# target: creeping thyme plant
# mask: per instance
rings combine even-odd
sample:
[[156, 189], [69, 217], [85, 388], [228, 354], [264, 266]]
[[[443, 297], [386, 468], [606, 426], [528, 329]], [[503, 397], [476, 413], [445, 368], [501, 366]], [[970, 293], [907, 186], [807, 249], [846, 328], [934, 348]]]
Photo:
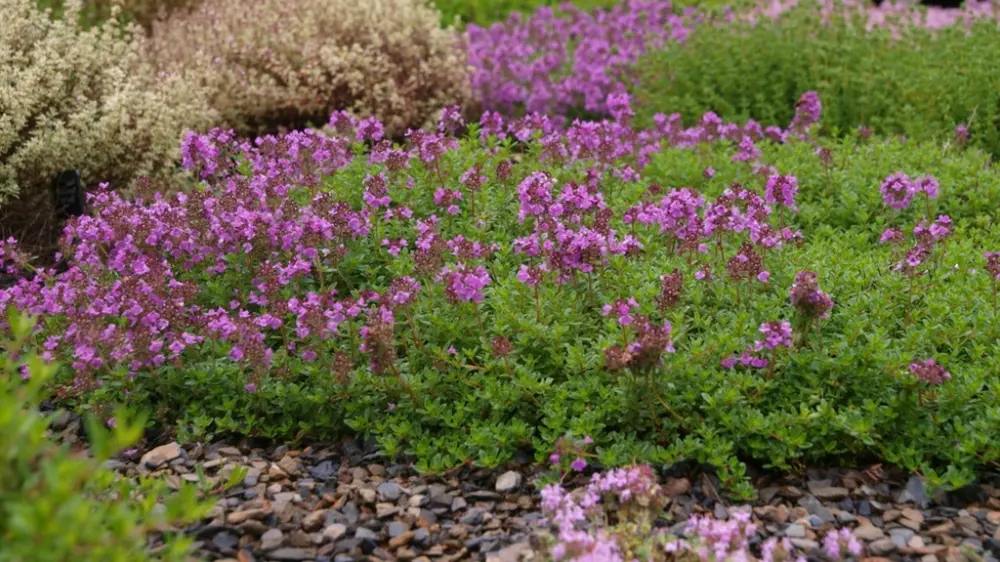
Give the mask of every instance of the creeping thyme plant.
[[1000, 428], [995, 374], [1000, 320], [992, 304], [1000, 233], [985, 210], [1000, 207], [1000, 179], [977, 149], [856, 138], [819, 142], [812, 133], [823, 112], [821, 99], [807, 92], [786, 128], [726, 122], [711, 113], [685, 128], [677, 115], [657, 115], [653, 129], [635, 129], [628, 95], [608, 95], [605, 122], [574, 122], [564, 129], [539, 114], [509, 120], [491, 111], [466, 124], [457, 110], [444, 111], [435, 130], [412, 130], [402, 145], [388, 141], [379, 122], [335, 112], [326, 128], [244, 140], [222, 130], [187, 136], [182, 148], [185, 168], [201, 181], [188, 191], [128, 200], [105, 188], [91, 195], [93, 213], [67, 224], [63, 250], [71, 266], [64, 274], [38, 267], [9, 240], [0, 247], [4, 268], [22, 279], [0, 293], [0, 303], [42, 318], [30, 341], [46, 359], [62, 362], [54, 394], [63, 402], [94, 410], [117, 404], [154, 410], [153, 422], [176, 428], [182, 440], [231, 433], [271, 438], [323, 438], [354, 431], [372, 435], [388, 455], [409, 455], [420, 470], [440, 470], [466, 462], [496, 467], [527, 446], [544, 461], [561, 435], [590, 435], [601, 466], [692, 460], [715, 465], [725, 486], [738, 496], [751, 496], [744, 461], [785, 469], [833, 458], [876, 456], [952, 486], [968, 482], [977, 467], [1000, 458], [993, 436]]
[[[541, 535], [541, 553], [547, 560], [587, 562], [657, 561], [712, 562], [755, 560], [766, 562], [805, 561], [805, 557], [788, 538], [771, 537], [751, 550], [751, 542], [758, 532], [749, 511], [733, 511], [728, 520], [718, 520], [708, 516], [695, 515], [685, 523], [678, 537], [666, 529], [656, 527], [655, 522], [669, 498], [658, 482], [655, 471], [649, 465], [634, 465], [610, 470], [602, 474], [594, 474], [589, 484], [577, 493], [570, 493], [555, 482], [542, 488], [542, 509], [552, 530]], [[855, 559], [863, 553], [862, 545], [849, 529], [827, 531], [822, 543], [823, 552], [829, 560]]]

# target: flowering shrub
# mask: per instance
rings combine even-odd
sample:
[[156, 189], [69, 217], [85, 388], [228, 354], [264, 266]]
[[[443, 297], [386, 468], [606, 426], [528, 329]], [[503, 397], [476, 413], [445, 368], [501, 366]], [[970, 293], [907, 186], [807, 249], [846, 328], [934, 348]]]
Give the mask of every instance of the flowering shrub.
[[75, 15], [81, 9], [80, 1], [67, 1], [67, 18], [53, 19], [35, 7], [35, 0], [0, 0], [0, 12], [5, 16], [0, 31], [0, 48], [4, 62], [0, 73], [0, 206], [22, 194], [27, 198], [14, 215], [5, 215], [0, 222], [7, 228], [22, 214], [38, 214], [50, 200], [48, 187], [56, 173], [68, 169], [80, 169], [86, 184], [109, 181], [122, 188], [139, 176], [168, 177], [175, 173], [174, 161], [185, 129], [207, 127], [214, 117], [204, 100], [204, 92], [178, 75], [157, 75], [141, 58], [134, 27], [122, 28], [111, 21], [83, 31]]
[[[751, 550], [751, 540], [757, 538], [757, 529], [748, 510], [732, 512], [729, 520], [717, 520], [707, 516], [694, 516], [686, 523], [682, 537], [672, 536], [668, 530], [654, 525], [670, 498], [658, 483], [655, 472], [647, 465], [623, 467], [595, 475], [581, 494], [568, 492], [558, 484], [548, 484], [542, 491], [542, 511], [553, 528], [553, 534], [543, 537], [544, 547], [542, 556], [555, 561], [623, 562], [633, 560], [665, 561], [670, 560], [697, 560], [719, 562], [730, 560], [761, 560], [765, 562], [780, 562], [794, 559], [805, 560], [804, 554], [795, 549], [789, 539], [771, 537], [754, 548], [758, 556]], [[864, 548], [850, 530], [846, 529], [828, 531], [823, 540], [823, 550], [831, 561], [860, 557]]]
[[[20, 315], [11, 315], [0, 338], [0, 496], [0, 561], [38, 560], [56, 562], [70, 559], [87, 561], [188, 560], [192, 540], [165, 533], [170, 527], [191, 524], [207, 514], [211, 505], [197, 500], [193, 487], [187, 485], [168, 495], [165, 482], [149, 478], [134, 483], [120, 478], [103, 467], [105, 461], [139, 439], [142, 428], [119, 416], [113, 430], [105, 431], [98, 422], [90, 425], [90, 456], [73, 454], [48, 434], [49, 419], [37, 410], [46, 386], [55, 370], [32, 353], [22, 353], [32, 331], [33, 321]], [[154, 558], [148, 553], [147, 534], [165, 535], [166, 543]]]
[[437, 12], [420, 0], [298, 0], [291, 3], [281, 0], [255, 2], [252, 9], [238, 0], [208, 0], [189, 12], [177, 12], [166, 21], [155, 23], [145, 53], [161, 69], [184, 68], [196, 74], [199, 81], [209, 88], [212, 105], [221, 113], [224, 125], [244, 131], [324, 124], [333, 110], [348, 110], [364, 116], [378, 116], [388, 135], [400, 135], [409, 127], [419, 127], [430, 121], [446, 105], [468, 103], [470, 94], [468, 61], [451, 29], [441, 28]]
[[649, 126], [656, 111], [678, 111], [690, 120], [710, 109], [726, 119], [742, 120], [752, 118], [766, 124], [786, 124], [792, 117], [792, 105], [803, 90], [817, 90], [824, 101], [822, 128], [826, 133], [845, 134], [867, 124], [879, 133], [965, 144], [970, 142], [994, 152], [1000, 144], [997, 92], [986, 85], [998, 81], [996, 66], [983, 63], [999, 56], [996, 3], [972, 2], [965, 9], [921, 11], [917, 6], [885, 3], [881, 9], [856, 2], [808, 2], [773, 2], [754, 19], [742, 17], [734, 25], [702, 25], [679, 47], [652, 51], [638, 61], [631, 90], [637, 98], [638, 123]]
[[[185, 165], [202, 183], [178, 194], [133, 200], [105, 190], [92, 194], [93, 215], [73, 219], [65, 229], [68, 272], [36, 269], [13, 242], [2, 245], [2, 267], [24, 278], [0, 293], [0, 302], [45, 318], [29, 343], [46, 358], [63, 361], [56, 395], [71, 403], [149, 406], [188, 439], [226, 431], [276, 438], [358, 431], [373, 435], [387, 454], [411, 453], [422, 470], [443, 469], [470, 459], [494, 467], [531, 445], [542, 460], [566, 433], [591, 436], [599, 463], [619, 467], [635, 458], [663, 464], [689, 458], [716, 465], [726, 486], [748, 495], [742, 462], [748, 459], [783, 468], [832, 456], [876, 455], [943, 482], [961, 483], [983, 462], [1000, 458], [993, 436], [1000, 426], [987, 378], [997, 369], [997, 339], [979, 327], [997, 324], [988, 304], [992, 278], [978, 273], [984, 250], [1000, 246], [1000, 234], [984, 212], [1000, 204], [1000, 178], [978, 149], [942, 153], [936, 144], [858, 142], [849, 138], [818, 148], [809, 137], [814, 104], [806, 95], [794, 130], [734, 124], [707, 113], [692, 129], [661, 115], [654, 130], [632, 129], [628, 99], [611, 96], [619, 121], [579, 122], [563, 130], [538, 115], [508, 121], [489, 112], [460, 139], [447, 132], [463, 125], [455, 112], [446, 110], [436, 131], [411, 131], [403, 145], [377, 139], [377, 124], [335, 113], [328, 132], [300, 131], [248, 141], [222, 130], [186, 138], [182, 150]], [[948, 243], [936, 242], [919, 276], [892, 272], [899, 249], [877, 241], [885, 228], [926, 220], [927, 204], [897, 210], [885, 207], [878, 187], [896, 171], [936, 178], [938, 197], [929, 201], [931, 216], [950, 216]], [[929, 392], [905, 393], [915, 380], [906, 368], [917, 357], [945, 364], [953, 377]], [[755, 359], [725, 368], [724, 359], [745, 351]], [[751, 137], [759, 154], [734, 161]]]

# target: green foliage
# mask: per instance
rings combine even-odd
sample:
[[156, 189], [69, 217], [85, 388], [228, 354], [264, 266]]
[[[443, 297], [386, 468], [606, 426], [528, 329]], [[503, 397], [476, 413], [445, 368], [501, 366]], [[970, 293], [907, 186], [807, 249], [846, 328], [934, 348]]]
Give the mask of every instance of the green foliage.
[[905, 25], [902, 38], [895, 38], [889, 27], [866, 32], [862, 21], [837, 15], [824, 24], [818, 6], [806, 2], [775, 21], [767, 20], [754, 27], [742, 25], [700, 27], [686, 43], [646, 55], [637, 65], [637, 80], [634, 86], [640, 122], [649, 125], [655, 112], [679, 113], [690, 122], [711, 110], [728, 120], [754, 119], [768, 125], [786, 126], [791, 120], [798, 97], [807, 90], [818, 90], [823, 103], [822, 132], [835, 135], [852, 131], [864, 124], [878, 132], [925, 140], [951, 140], [957, 124], [969, 125], [972, 141], [995, 155], [1000, 154], [1000, 69], [992, 62], [1000, 58], [1000, 30], [993, 21], [974, 24], [970, 35], [962, 24], [934, 31]]
[[[11, 339], [0, 342], [0, 516], [0, 561], [58, 561], [131, 562], [151, 559], [146, 548], [146, 533], [165, 533], [169, 526], [193, 521], [207, 513], [209, 506], [199, 502], [194, 487], [188, 486], [168, 496], [163, 482], [146, 478], [137, 483], [119, 477], [103, 468], [103, 463], [119, 451], [135, 443], [141, 435], [143, 420], [129, 421], [120, 412], [113, 430], [107, 431], [91, 419], [89, 455], [70, 452], [67, 446], [56, 444], [47, 431], [49, 420], [37, 410], [45, 387], [55, 370], [24, 346], [35, 323], [26, 317], [11, 315]], [[155, 559], [185, 561], [191, 546], [190, 540], [167, 534], [165, 545]]]
[[[527, 15], [543, 6], [559, 7], [564, 0], [433, 0], [433, 4], [442, 12], [442, 21], [446, 24], [452, 24], [457, 20], [462, 24], [471, 23], [487, 27], [492, 23], [505, 21], [509, 15], [515, 12], [520, 12]], [[597, 8], [608, 8], [616, 4], [619, 0], [571, 0], [572, 5], [585, 10], [591, 10]]]
[[[261, 380], [256, 392], [247, 392], [245, 367], [226, 359], [229, 342], [207, 342], [182, 362], [167, 363], [153, 375], [110, 374], [89, 401], [121, 401], [157, 409], [159, 419], [176, 423], [186, 438], [235, 433], [274, 438], [324, 437], [355, 430], [375, 437], [388, 455], [414, 454], [419, 470], [439, 471], [467, 461], [494, 467], [510, 459], [519, 447], [533, 446], [542, 461], [565, 434], [593, 436], [599, 463], [618, 467], [636, 459], [663, 464], [692, 459], [717, 466], [727, 487], [749, 496], [745, 460], [787, 470], [830, 459], [883, 459], [927, 475], [934, 483], [961, 484], [984, 462], [1000, 461], [998, 383], [1000, 319], [990, 305], [990, 281], [982, 272], [983, 252], [1000, 246], [993, 210], [1000, 207], [1000, 177], [983, 152], [901, 141], [863, 143], [851, 137], [830, 142], [831, 165], [825, 166], [809, 143], [761, 144], [763, 161], [799, 178], [799, 212], [780, 219], [804, 234], [804, 242], [765, 255], [771, 282], [737, 290], [720, 265], [736, 251], [734, 241], [725, 242], [724, 257], [681, 255], [653, 227], [634, 228], [645, 248], [640, 258], [611, 257], [607, 268], [564, 285], [541, 284], [538, 298], [514, 276], [524, 257], [510, 250], [514, 239], [531, 231], [517, 220], [516, 185], [534, 170], [547, 170], [562, 182], [584, 180], [585, 165], [541, 163], [537, 143], [517, 156], [506, 142], [492, 155], [471, 139], [445, 156], [440, 169], [415, 164], [409, 172], [419, 189], [394, 189], [394, 201], [425, 217], [436, 211], [430, 195], [441, 182], [479, 163], [488, 171], [510, 157], [521, 161], [512, 179], [490, 181], [475, 197], [475, 220], [441, 213], [440, 235], [498, 244], [500, 249], [488, 262], [494, 278], [482, 307], [448, 301], [440, 284], [426, 278], [417, 303], [398, 317], [395, 335], [398, 373], [420, 399], [413, 403], [395, 377], [372, 373], [359, 349], [361, 322], [346, 322], [317, 362], [307, 363], [276, 341], [271, 376]], [[691, 187], [711, 200], [736, 181], [762, 192], [764, 178], [731, 159], [735, 147], [726, 144], [657, 152], [639, 184], [608, 177], [601, 188], [616, 215], [650, 196], [649, 186]], [[804, 346], [778, 356], [773, 379], [760, 371], [726, 370], [719, 360], [752, 345], [761, 323], [794, 318], [787, 293], [797, 271], [818, 271], [821, 285], [837, 302], [832, 316]], [[677, 351], [648, 375], [614, 373], [605, 368], [604, 351], [627, 336], [612, 318], [601, 316], [601, 305], [633, 295], [640, 303], [639, 313], [672, 323]], [[373, 236], [348, 242], [346, 257], [320, 281], [348, 296], [363, 288], [385, 292], [391, 280], [414, 272], [413, 256], [406, 252], [394, 259], [378, 241], [412, 236], [412, 227], [398, 221], [376, 221]], [[883, 228], [896, 225], [908, 233], [925, 213], [951, 215], [956, 233], [934, 256], [928, 275], [911, 279], [889, 269], [899, 251], [877, 243]], [[886, 176], [897, 171], [935, 175], [942, 184], [941, 198], [900, 213], [888, 213], [877, 190]], [[196, 269], [184, 274], [206, 287], [198, 300], [205, 309], [225, 306], [251, 282], [244, 256], [235, 256], [224, 274]], [[323, 184], [338, 199], [359, 207], [364, 178], [374, 170], [361, 158]], [[912, 359], [934, 357], [955, 379], [934, 389], [916, 388], [907, 368]], [[679, 306], [662, 315], [655, 307], [661, 276], [677, 268], [685, 273], [685, 290]], [[337, 350], [349, 354], [356, 367], [343, 382], [331, 373], [330, 359]], [[490, 352], [492, 337], [509, 337], [514, 351], [503, 359]], [[706, 261], [714, 261], [715, 282], [695, 281], [694, 272]], [[301, 202], [311, 195], [307, 188], [296, 188], [289, 196]]]

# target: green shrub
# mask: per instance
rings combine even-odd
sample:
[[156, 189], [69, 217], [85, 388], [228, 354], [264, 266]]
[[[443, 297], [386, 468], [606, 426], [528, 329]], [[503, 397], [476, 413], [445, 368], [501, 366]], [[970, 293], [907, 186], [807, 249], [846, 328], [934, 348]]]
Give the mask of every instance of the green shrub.
[[[515, 12], [529, 14], [543, 6], [549, 6], [557, 8], [563, 4], [563, 0], [433, 0], [434, 5], [440, 10], [443, 22], [447, 24], [459, 23], [464, 24], [471, 23], [486, 27], [495, 22], [505, 21], [509, 15]], [[570, 0], [573, 5], [583, 9], [608, 8], [615, 4], [620, 0]]]
[[[163, 533], [173, 525], [192, 522], [205, 515], [210, 507], [198, 501], [193, 487], [185, 485], [180, 491], [167, 496], [165, 483], [145, 478], [136, 484], [103, 468], [104, 462], [139, 439], [143, 420], [133, 423], [118, 414], [113, 430], [107, 431], [91, 418], [89, 454], [71, 453], [68, 446], [55, 443], [47, 431], [49, 420], [37, 408], [55, 370], [24, 346], [35, 324], [24, 316], [12, 315], [9, 320], [10, 338], [0, 342], [0, 562], [77, 560], [99, 562], [129, 562], [153, 559], [147, 551], [147, 533]], [[166, 543], [155, 559], [184, 561], [190, 552], [191, 541], [166, 533]]]
[[804, 91], [817, 90], [823, 102], [822, 133], [841, 134], [867, 124], [879, 133], [904, 135], [916, 139], [950, 140], [958, 124], [969, 125], [973, 142], [997, 155], [1000, 151], [1000, 69], [994, 62], [1000, 57], [1000, 31], [994, 21], [974, 25], [970, 36], [963, 25], [932, 31], [908, 25], [898, 40], [887, 27], [865, 32], [863, 22], [837, 15], [824, 25], [816, 5], [808, 3], [794, 9], [776, 21], [766, 20], [753, 28], [743, 25], [699, 28], [685, 44], [649, 54], [637, 64], [637, 80], [634, 86], [640, 122], [648, 124], [656, 112], [679, 113], [691, 121], [710, 109], [726, 119], [741, 120], [752, 118], [769, 125], [786, 126], [792, 117], [796, 100]]

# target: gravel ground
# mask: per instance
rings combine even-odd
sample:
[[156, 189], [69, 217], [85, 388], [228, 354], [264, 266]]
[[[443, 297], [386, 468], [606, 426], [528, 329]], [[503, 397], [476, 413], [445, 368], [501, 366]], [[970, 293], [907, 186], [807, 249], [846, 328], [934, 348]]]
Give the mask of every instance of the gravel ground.
[[[162, 475], [174, 487], [199, 480], [194, 471], [199, 465], [211, 483], [224, 482], [238, 465], [249, 468], [244, 481], [219, 500], [207, 519], [185, 531], [196, 538], [199, 555], [208, 560], [249, 561], [433, 561], [484, 560], [492, 562], [531, 560], [531, 539], [541, 517], [534, 480], [538, 472], [525, 461], [496, 471], [464, 468], [444, 476], [419, 476], [408, 466], [386, 463], [374, 451], [350, 442], [292, 450], [287, 447], [255, 448], [222, 444], [184, 446], [170, 443], [109, 462], [112, 468], [126, 475], [145, 474]], [[863, 472], [849, 469], [808, 470], [800, 476], [763, 475], [753, 480], [760, 494], [753, 505], [730, 502], [720, 493], [718, 481], [708, 473], [665, 476], [665, 488], [674, 499], [660, 523], [678, 533], [692, 514], [710, 514], [723, 519], [738, 510], [752, 510], [760, 542], [771, 536], [787, 537], [812, 560], [822, 560], [819, 541], [828, 529], [851, 528], [864, 544], [867, 560], [973, 561], [994, 562], [1000, 557], [1000, 476], [984, 475], [978, 483], [955, 492], [929, 494], [921, 478], [876, 469]], [[55, 425], [66, 434], [75, 433], [77, 421]], [[587, 475], [580, 475], [566, 485], [571, 488], [586, 485]]]

